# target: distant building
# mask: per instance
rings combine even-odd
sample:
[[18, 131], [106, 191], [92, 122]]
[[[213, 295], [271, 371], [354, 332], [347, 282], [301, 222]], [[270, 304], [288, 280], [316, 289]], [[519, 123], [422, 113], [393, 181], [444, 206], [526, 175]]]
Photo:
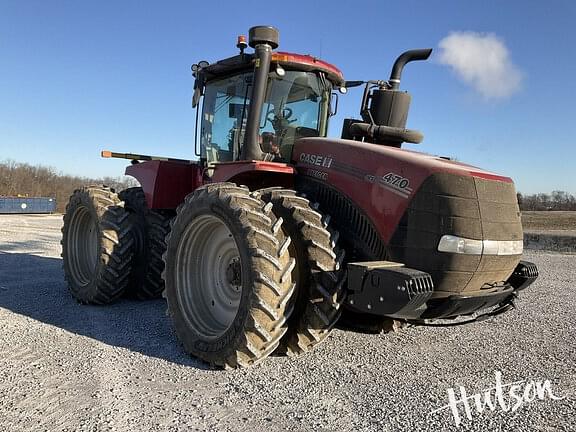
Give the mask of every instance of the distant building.
[[0, 214], [47, 214], [54, 213], [56, 209], [56, 202], [55, 198], [43, 197], [6, 197], [0, 196]]

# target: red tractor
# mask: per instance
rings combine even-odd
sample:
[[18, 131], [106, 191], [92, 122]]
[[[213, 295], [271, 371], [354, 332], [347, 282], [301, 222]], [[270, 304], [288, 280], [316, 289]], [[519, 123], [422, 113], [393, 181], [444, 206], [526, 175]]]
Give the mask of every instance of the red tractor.
[[[343, 312], [350, 324], [384, 318], [418, 325], [457, 324], [499, 314], [513, 307], [513, 299], [539, 276], [535, 265], [521, 260], [524, 238], [512, 179], [444, 158], [402, 149], [402, 142], [420, 143], [423, 134], [405, 128], [411, 95], [398, 89], [403, 68], [410, 61], [428, 59], [431, 49], [407, 51], [396, 60], [389, 81], [346, 81], [336, 67], [313, 57], [276, 51], [279, 33], [272, 27], [251, 27], [248, 44], [239, 37], [239, 54], [212, 64], [201, 62], [192, 67], [195, 80], [193, 106], [197, 108], [197, 161], [103, 152], [103, 156], [132, 159], [125, 173], [136, 178], [142, 186], [117, 192], [105, 187], [85, 187], [72, 194], [64, 219], [62, 243], [65, 275], [72, 295], [82, 303], [101, 304], [112, 302], [126, 293], [141, 299], [165, 296], [173, 326], [186, 351], [216, 366], [244, 367], [258, 362], [275, 351], [293, 355], [303, 354], [325, 339]], [[341, 139], [326, 138], [329, 119], [337, 107], [337, 90], [365, 84], [359, 120], [345, 119]], [[249, 45], [255, 52], [244, 52]]]

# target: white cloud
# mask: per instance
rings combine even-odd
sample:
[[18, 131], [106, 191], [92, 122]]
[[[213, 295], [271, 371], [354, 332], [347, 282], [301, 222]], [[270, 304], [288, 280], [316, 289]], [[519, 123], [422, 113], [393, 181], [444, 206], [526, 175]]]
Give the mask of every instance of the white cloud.
[[454, 70], [458, 77], [471, 86], [486, 99], [502, 99], [507, 98], [520, 89], [523, 77], [521, 72], [510, 60], [508, 49], [500, 39], [494, 34], [484, 34], [472, 32], [453, 32], [439, 42], [440, 51], [439, 58], [440, 63], [450, 66]]

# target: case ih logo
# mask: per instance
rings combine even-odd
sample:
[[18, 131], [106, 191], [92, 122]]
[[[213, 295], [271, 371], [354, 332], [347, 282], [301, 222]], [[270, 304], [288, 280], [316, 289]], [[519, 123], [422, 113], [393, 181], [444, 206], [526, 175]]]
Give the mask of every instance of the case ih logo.
[[365, 180], [371, 183], [376, 184], [401, 196], [407, 198], [410, 194], [412, 192], [412, 188], [409, 187], [410, 183], [408, 179], [401, 176], [392, 172], [390, 172], [383, 176], [375, 176], [369, 174], [365, 176]]
[[313, 154], [302, 153], [299, 158], [300, 162], [307, 163], [305, 164], [312, 165], [327, 168], [331, 167], [333, 161], [332, 157], [328, 156], [319, 155]]

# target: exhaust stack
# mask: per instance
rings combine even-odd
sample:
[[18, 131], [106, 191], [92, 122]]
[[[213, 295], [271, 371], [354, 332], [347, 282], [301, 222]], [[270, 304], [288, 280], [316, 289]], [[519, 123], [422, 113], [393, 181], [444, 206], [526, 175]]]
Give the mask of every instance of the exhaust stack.
[[431, 54], [432, 50], [431, 47], [427, 49], [420, 49], [410, 50], [403, 53], [397, 58], [393, 66], [390, 77], [388, 81], [390, 84], [390, 90], [397, 90], [399, 87], [403, 70], [406, 64], [413, 61], [423, 60], [427, 60]]
[[417, 131], [406, 129], [407, 118], [411, 101], [410, 93], [399, 90], [403, 69], [408, 62], [428, 59], [433, 49], [417, 49], [404, 52], [395, 61], [388, 81], [368, 81], [365, 88], [360, 112], [363, 122], [356, 121], [349, 119], [345, 121], [343, 138], [361, 139], [373, 143], [400, 147], [403, 142], [418, 143], [423, 140], [423, 135]]

